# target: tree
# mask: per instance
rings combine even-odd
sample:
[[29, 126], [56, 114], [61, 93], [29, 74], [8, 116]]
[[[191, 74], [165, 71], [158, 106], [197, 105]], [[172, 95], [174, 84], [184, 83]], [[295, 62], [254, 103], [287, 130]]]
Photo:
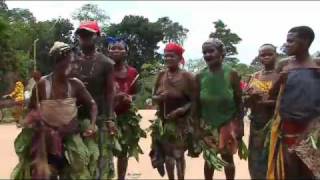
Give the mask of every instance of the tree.
[[241, 76], [242, 80], [247, 81], [250, 75], [254, 73], [255, 72], [257, 71], [253, 68], [251, 67], [253, 66], [249, 66], [243, 63], [239, 63], [235, 65], [234, 66], [233, 68], [237, 71], [240, 76]]
[[174, 22], [167, 17], [162, 17], [157, 20], [157, 24], [158, 23], [161, 25], [163, 33], [164, 33], [164, 37], [163, 41], [164, 43], [173, 42], [180, 44], [183, 44], [184, 40], [187, 38], [187, 34], [189, 31], [189, 30], [185, 28], [177, 22]]
[[148, 18], [142, 16], [138, 16], [130, 15], [124, 17], [122, 21], [118, 24], [111, 24], [108, 28], [106, 34], [113, 36], [117, 36], [126, 38], [129, 46], [128, 61], [129, 64], [134, 66], [140, 71], [142, 66], [145, 63], [150, 63], [160, 60], [160, 55], [156, 51], [159, 47], [157, 46], [158, 42], [162, 41], [164, 36], [161, 27], [159, 23], [149, 22]]
[[85, 4], [80, 8], [76, 10], [72, 13], [72, 19], [75, 20], [82, 21], [91, 20], [95, 20], [102, 24], [103, 26], [108, 24], [107, 23], [109, 22], [110, 18], [103, 9], [101, 9], [95, 4]]
[[6, 4], [4, 0], [0, 0], [0, 11], [7, 11], [8, 10], [8, 6]]
[[71, 43], [72, 41], [72, 31], [74, 28], [72, 23], [67, 19], [64, 19], [60, 18], [58, 19], [54, 19], [54, 20], [38, 22], [35, 26], [34, 30], [36, 35], [37, 35], [34, 39], [38, 38], [39, 40], [37, 44], [37, 65], [42, 73], [46, 74], [52, 70], [52, 62], [48, 54], [49, 51], [51, 47], [55, 41], [61, 41], [67, 43]]
[[186, 66], [187, 70], [192, 72], [195, 73], [199, 72], [202, 69], [206, 67], [206, 64], [203, 59], [199, 58], [200, 59], [189, 59], [187, 62]]
[[28, 9], [14, 8], [10, 10], [8, 10], [8, 19], [10, 23], [20, 22], [28, 24], [35, 23], [36, 19], [33, 15]]
[[237, 49], [235, 45], [239, 44], [242, 39], [235, 33], [231, 32], [231, 29], [227, 28], [227, 26], [222, 20], [218, 20], [218, 21], [213, 22], [215, 28], [215, 32], [210, 33], [209, 37], [212, 38], [216, 38], [222, 41], [224, 44], [226, 48], [226, 57], [225, 62], [239, 63], [239, 60], [231, 56], [237, 55], [238, 54]]

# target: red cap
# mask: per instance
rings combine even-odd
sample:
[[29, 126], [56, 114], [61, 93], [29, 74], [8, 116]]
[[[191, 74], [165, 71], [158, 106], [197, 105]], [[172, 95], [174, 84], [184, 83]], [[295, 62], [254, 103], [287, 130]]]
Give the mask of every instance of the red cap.
[[164, 50], [165, 51], [173, 52], [181, 57], [181, 60], [180, 62], [183, 66], [185, 63], [185, 61], [182, 55], [184, 51], [184, 49], [182, 48], [183, 47], [175, 43], [170, 43], [168, 44], [167, 44]]
[[79, 27], [76, 31], [75, 33], [78, 34], [81, 30], [85, 30], [95, 33], [97, 33], [99, 36], [101, 31], [99, 26], [97, 22], [98, 21], [84, 21], [86, 22], [81, 22], [80, 26]]

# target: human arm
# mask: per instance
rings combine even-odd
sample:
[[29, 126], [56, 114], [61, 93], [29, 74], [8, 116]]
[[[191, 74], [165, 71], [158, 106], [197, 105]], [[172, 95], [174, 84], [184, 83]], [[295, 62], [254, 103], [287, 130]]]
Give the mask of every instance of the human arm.
[[96, 131], [95, 125], [98, 112], [98, 109], [96, 103], [89, 92], [88, 91], [85, 87], [83, 83], [79, 79], [73, 78], [72, 79], [73, 84], [75, 87], [75, 92], [77, 100], [78, 101], [90, 108], [90, 116], [91, 124], [89, 128], [85, 130], [85, 131], [83, 134], [85, 137], [90, 136]]
[[240, 87], [240, 80], [241, 78], [236, 71], [232, 71], [231, 74], [231, 82], [233, 90], [234, 95], [234, 99], [236, 106], [236, 113], [235, 120], [240, 122], [236, 123], [239, 125], [239, 132], [237, 133], [237, 137], [241, 139], [244, 134], [244, 124], [243, 120], [244, 114], [244, 108], [242, 98], [242, 91]]
[[152, 99], [154, 103], [158, 103], [164, 100], [164, 97], [160, 95], [157, 94], [158, 89], [160, 85], [161, 78], [163, 77], [164, 72], [160, 72], [156, 78], [155, 84], [153, 90], [152, 95]]

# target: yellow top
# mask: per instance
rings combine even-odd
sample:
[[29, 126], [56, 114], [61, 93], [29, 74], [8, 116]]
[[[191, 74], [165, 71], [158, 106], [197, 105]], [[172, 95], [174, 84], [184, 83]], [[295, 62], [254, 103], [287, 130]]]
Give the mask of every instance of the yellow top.
[[17, 81], [15, 85], [15, 90], [14, 88], [13, 92], [12, 92], [8, 95], [15, 100], [17, 102], [25, 101], [24, 100], [24, 86], [22, 82], [21, 81]]

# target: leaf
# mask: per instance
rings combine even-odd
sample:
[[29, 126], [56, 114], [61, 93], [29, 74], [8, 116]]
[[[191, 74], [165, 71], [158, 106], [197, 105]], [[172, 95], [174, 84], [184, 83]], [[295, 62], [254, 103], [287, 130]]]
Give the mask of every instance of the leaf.
[[33, 129], [29, 128], [23, 128], [21, 132], [19, 134], [15, 140], [14, 144], [16, 153], [20, 157], [25, 157], [26, 153], [27, 155], [29, 151], [31, 146], [33, 134], [34, 133]]
[[117, 151], [122, 151], [121, 145], [120, 144], [118, 140], [118, 139], [115, 138], [113, 139], [114, 147]]
[[312, 135], [311, 134], [310, 138], [312, 146], [314, 149], [318, 149], [317, 144]]

